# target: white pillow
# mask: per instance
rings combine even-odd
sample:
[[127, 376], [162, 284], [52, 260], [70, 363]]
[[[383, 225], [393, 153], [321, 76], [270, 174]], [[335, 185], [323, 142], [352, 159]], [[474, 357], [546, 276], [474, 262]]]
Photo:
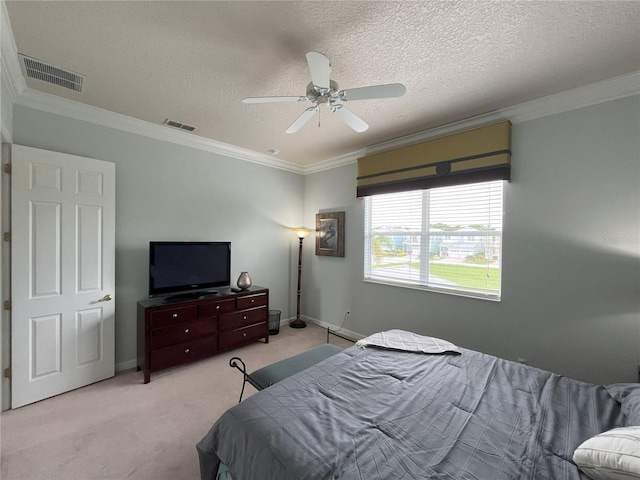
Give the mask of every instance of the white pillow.
[[628, 426], [613, 429], [602, 433], [591, 438], [582, 443], [574, 452], [573, 460], [584, 473], [594, 480], [617, 480], [640, 479], [640, 426]]

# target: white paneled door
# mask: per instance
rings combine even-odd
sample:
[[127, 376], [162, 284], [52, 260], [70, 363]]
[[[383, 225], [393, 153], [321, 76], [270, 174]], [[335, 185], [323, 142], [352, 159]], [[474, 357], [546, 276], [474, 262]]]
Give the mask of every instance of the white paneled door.
[[114, 343], [115, 223], [115, 164], [97, 160], [15, 145], [12, 148], [11, 225], [11, 306], [12, 409], [114, 376], [115, 367]]

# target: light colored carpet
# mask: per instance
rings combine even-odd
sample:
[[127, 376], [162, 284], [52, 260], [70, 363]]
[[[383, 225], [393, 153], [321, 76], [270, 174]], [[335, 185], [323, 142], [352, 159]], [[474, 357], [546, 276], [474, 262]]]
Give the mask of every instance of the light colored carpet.
[[[1, 479], [6, 480], [22, 479], [29, 480], [149, 479], [162, 480], [199, 479], [199, 468], [195, 445], [206, 433], [217, 418], [226, 410], [237, 403], [242, 383], [242, 374], [228, 365], [230, 357], [239, 356], [244, 360], [249, 372], [326, 342], [326, 329], [311, 325], [304, 329], [293, 329], [283, 324], [279, 334], [270, 336], [269, 345], [260, 342], [201, 361], [152, 374], [150, 383], [144, 386], [142, 373], [131, 370], [120, 372], [113, 378], [30, 405], [3, 413], [0, 418]], [[345, 347], [354, 344], [333, 336], [330, 342]], [[247, 384], [244, 398], [254, 394], [256, 389]]]

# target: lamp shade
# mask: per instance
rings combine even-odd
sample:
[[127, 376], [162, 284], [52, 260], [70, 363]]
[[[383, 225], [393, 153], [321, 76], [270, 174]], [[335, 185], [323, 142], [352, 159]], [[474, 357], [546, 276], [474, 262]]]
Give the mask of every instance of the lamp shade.
[[311, 232], [311, 230], [303, 227], [299, 227], [301, 228], [295, 228], [291, 230], [295, 233], [298, 238], [302, 239], [307, 237]]

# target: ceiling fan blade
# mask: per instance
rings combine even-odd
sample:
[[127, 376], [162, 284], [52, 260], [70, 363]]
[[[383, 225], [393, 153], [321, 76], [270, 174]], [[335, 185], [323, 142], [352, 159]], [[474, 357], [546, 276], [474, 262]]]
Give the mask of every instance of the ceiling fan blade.
[[287, 102], [304, 102], [308, 100], [307, 96], [275, 96], [271, 97], [255, 97], [243, 98], [242, 103], [252, 104], [250, 103], [264, 103]]
[[317, 88], [328, 91], [330, 88], [330, 63], [328, 58], [323, 54], [316, 52], [308, 52], [306, 56], [313, 84]]
[[319, 107], [315, 106], [306, 109], [289, 127], [286, 131], [286, 133], [295, 133], [299, 131], [314, 115], [318, 111]]
[[348, 101], [383, 98], [399, 97], [405, 94], [406, 88], [403, 84], [397, 83], [392, 84], [388, 84], [355, 88], [340, 91], [338, 95], [339, 99], [343, 101]]
[[331, 108], [331, 113], [335, 114], [337, 117], [357, 132], [362, 132], [366, 131], [369, 127], [369, 125], [356, 115], [345, 107], [341, 105], [332, 105]]

